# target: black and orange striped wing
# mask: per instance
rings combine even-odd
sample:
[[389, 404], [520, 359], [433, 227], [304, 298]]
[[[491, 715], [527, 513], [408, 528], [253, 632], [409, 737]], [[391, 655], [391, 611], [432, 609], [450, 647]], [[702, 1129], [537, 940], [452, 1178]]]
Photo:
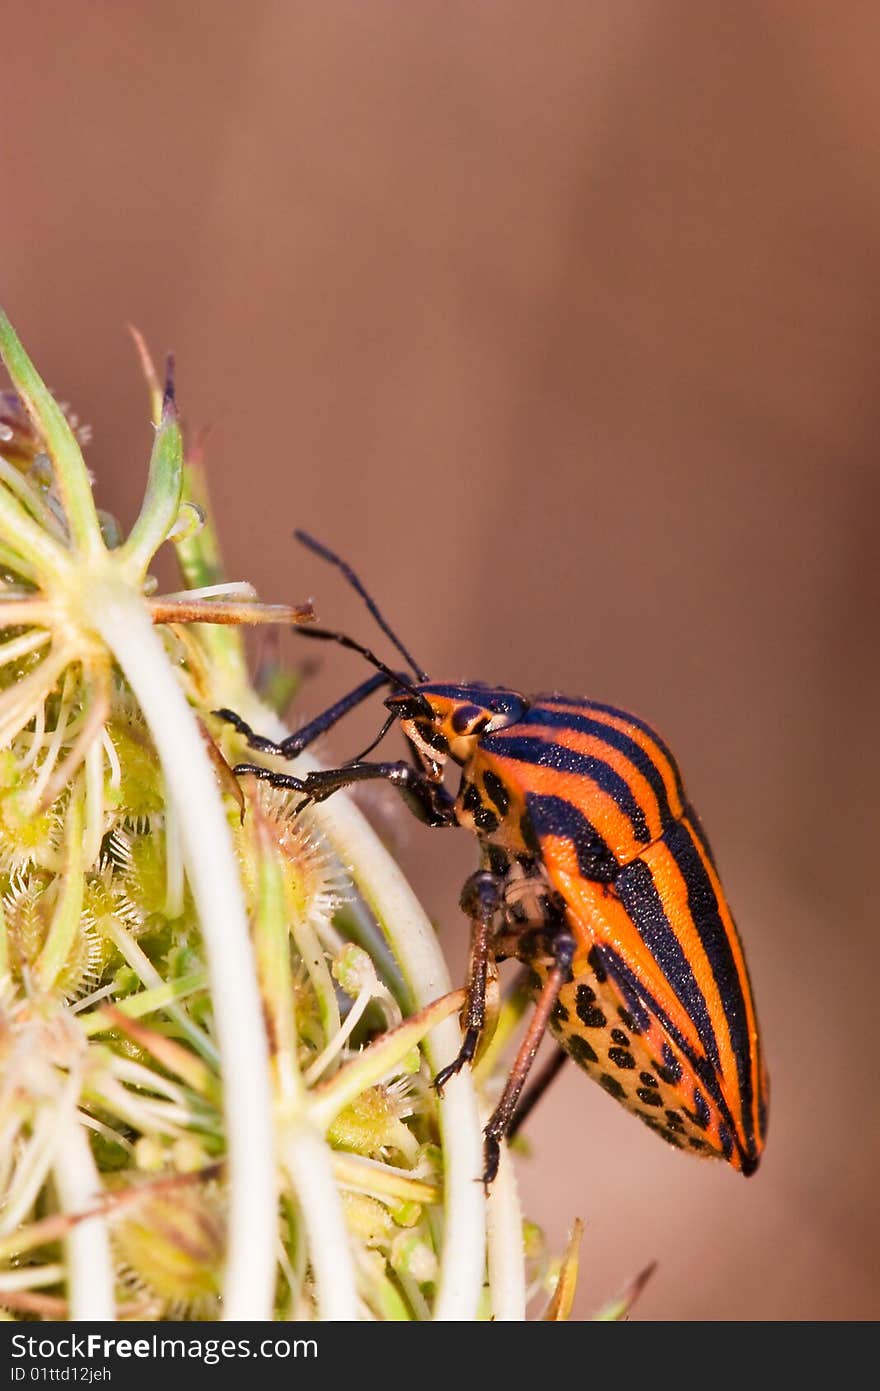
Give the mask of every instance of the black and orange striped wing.
[[579, 947], [571, 982], [563, 989], [553, 1026], [562, 1044], [608, 1091], [673, 1144], [725, 1158], [746, 1174], [758, 1167], [766, 1124], [766, 1085], [755, 1010], [743, 950], [706, 838], [686, 798], [677, 766], [664, 742], [645, 723], [614, 707], [552, 695], [535, 698], [522, 721], [481, 739], [479, 762], [513, 791], [522, 811], [520, 833], [545, 866], [549, 880], [564, 900]]

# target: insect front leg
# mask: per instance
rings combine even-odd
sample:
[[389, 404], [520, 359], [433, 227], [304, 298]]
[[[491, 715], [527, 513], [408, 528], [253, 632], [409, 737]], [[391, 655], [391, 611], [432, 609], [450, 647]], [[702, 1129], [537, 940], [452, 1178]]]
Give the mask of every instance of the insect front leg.
[[485, 1163], [483, 1182], [488, 1187], [496, 1176], [500, 1159], [500, 1142], [508, 1134], [515, 1116], [518, 1101], [562, 987], [568, 978], [576, 947], [575, 939], [566, 928], [561, 928], [554, 935], [551, 946], [554, 962], [541, 991], [531, 1020], [518, 1052], [500, 1100], [484, 1131], [485, 1145]]
[[232, 770], [238, 775], [249, 774], [274, 786], [303, 792], [303, 806], [325, 800], [338, 790], [365, 781], [382, 779], [399, 788], [413, 813], [428, 826], [437, 827], [456, 825], [453, 800], [443, 786], [433, 781], [422, 771], [403, 761], [382, 763], [355, 762], [336, 769], [316, 770], [301, 778], [275, 772], [259, 765], [239, 764]]
[[383, 673], [377, 673], [369, 678], [348, 694], [300, 729], [278, 742], [257, 734], [248, 723], [234, 711], [224, 708], [214, 711], [215, 716], [229, 723], [247, 739], [249, 747], [269, 755], [292, 759], [338, 722], [347, 713], [365, 700], [375, 691], [390, 684], [389, 678]]
[[435, 1089], [441, 1094], [444, 1085], [468, 1063], [473, 1060], [485, 1023], [487, 985], [490, 966], [494, 966], [494, 955], [491, 945], [493, 930], [503, 899], [503, 881], [489, 870], [482, 869], [470, 876], [462, 891], [460, 901], [463, 911], [470, 917], [472, 926], [466, 1002], [463, 1021], [465, 1029], [463, 1044], [456, 1059], [438, 1073], [434, 1080]]

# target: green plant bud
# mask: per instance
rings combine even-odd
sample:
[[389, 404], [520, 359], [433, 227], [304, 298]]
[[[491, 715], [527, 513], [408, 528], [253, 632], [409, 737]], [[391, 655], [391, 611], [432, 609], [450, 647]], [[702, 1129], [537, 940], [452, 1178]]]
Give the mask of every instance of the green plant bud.
[[346, 1222], [352, 1235], [369, 1247], [376, 1247], [387, 1243], [392, 1229], [392, 1220], [387, 1208], [375, 1199], [366, 1195], [345, 1191], [342, 1196]]
[[411, 1201], [405, 1201], [390, 1209], [391, 1215], [395, 1225], [405, 1228], [416, 1227], [421, 1220], [424, 1208], [421, 1204]]
[[372, 960], [364, 950], [355, 944], [348, 944], [332, 964], [332, 974], [347, 994], [354, 998], [366, 989], [372, 995], [379, 993], [380, 986]]
[[202, 1189], [185, 1188], [169, 1192], [149, 1194], [139, 1201], [134, 1209], [126, 1208], [113, 1225], [114, 1247], [121, 1266], [132, 1273], [138, 1285], [156, 1295], [165, 1309], [171, 1311], [194, 1311], [207, 1308], [220, 1290], [225, 1247], [225, 1222], [218, 1196]]
[[422, 1238], [413, 1233], [401, 1232], [392, 1241], [390, 1251], [390, 1261], [392, 1266], [398, 1273], [412, 1277], [420, 1284], [425, 1284], [434, 1280], [437, 1269], [437, 1258], [434, 1252]]

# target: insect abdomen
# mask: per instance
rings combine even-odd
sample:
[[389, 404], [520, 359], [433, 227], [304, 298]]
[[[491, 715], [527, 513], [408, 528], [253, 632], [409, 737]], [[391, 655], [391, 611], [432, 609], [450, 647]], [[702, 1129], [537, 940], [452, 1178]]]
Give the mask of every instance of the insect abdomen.
[[[581, 945], [571, 984], [563, 989], [553, 1026], [567, 1050], [614, 1096], [675, 1145], [725, 1157], [748, 1173], [756, 1167], [763, 1143], [766, 1086], [760, 1056], [756, 1018], [741, 944], [699, 821], [686, 801], [678, 769], [663, 741], [639, 720], [611, 707], [553, 696], [537, 698], [519, 723], [483, 738], [480, 751], [485, 761], [517, 794], [525, 808], [525, 832], [566, 906], [571, 926]], [[641, 1027], [628, 1030], [619, 1013], [623, 1011]]]
[[[676, 1148], [724, 1157], [716, 1135], [708, 1133], [708, 1113], [687, 1104], [680, 1085], [684, 1070], [673, 1051], [667, 1045], [666, 1056], [654, 1040], [646, 1039], [637, 1013], [611, 998], [604, 981], [585, 965], [576, 969], [572, 981], [563, 987], [550, 1027], [560, 1044], [578, 1064], [600, 1084], [605, 1091]], [[538, 965], [533, 983], [537, 989], [544, 975]]]
[[593, 882], [582, 876], [572, 845], [560, 839], [544, 845], [548, 875], [564, 898], [572, 929], [581, 945], [570, 984], [564, 987], [552, 1026], [564, 1047], [608, 1092], [676, 1146], [725, 1158], [747, 1173], [754, 1172], [763, 1146], [766, 1092], [751, 994], [740, 943], [716, 875], [691, 818], [684, 816], [638, 858], [620, 868], [612, 883]]

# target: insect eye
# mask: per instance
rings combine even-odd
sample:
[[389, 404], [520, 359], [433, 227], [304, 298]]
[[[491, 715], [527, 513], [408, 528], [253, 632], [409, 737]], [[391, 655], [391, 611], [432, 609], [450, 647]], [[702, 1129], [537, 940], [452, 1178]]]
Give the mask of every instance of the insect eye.
[[454, 707], [451, 721], [454, 734], [461, 735], [477, 732], [479, 727], [477, 723], [480, 719], [481, 711], [480, 707], [472, 704], [464, 703]]

